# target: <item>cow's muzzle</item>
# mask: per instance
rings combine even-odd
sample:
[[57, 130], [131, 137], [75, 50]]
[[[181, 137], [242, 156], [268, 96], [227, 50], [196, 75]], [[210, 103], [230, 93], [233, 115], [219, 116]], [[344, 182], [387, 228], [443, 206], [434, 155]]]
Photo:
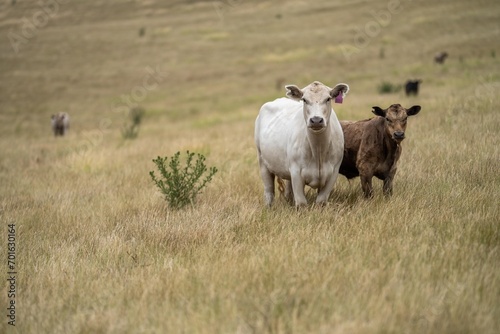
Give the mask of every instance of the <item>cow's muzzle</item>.
[[324, 118], [318, 116], [314, 116], [309, 119], [309, 122], [308, 127], [315, 131], [317, 131], [321, 130], [326, 126], [325, 123]]
[[405, 133], [402, 131], [397, 131], [393, 133], [393, 136], [394, 140], [398, 141], [402, 141], [405, 137]]

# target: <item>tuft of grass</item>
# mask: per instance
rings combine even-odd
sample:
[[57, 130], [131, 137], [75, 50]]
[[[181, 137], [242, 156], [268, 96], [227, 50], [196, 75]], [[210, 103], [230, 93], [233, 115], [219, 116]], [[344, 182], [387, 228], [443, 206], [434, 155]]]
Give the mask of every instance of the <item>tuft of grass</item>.
[[377, 89], [380, 95], [381, 94], [385, 94], [396, 93], [400, 91], [402, 87], [402, 85], [399, 85], [395, 84], [385, 81], [384, 81], [378, 85]]
[[[161, 175], [161, 178], [157, 177], [153, 171], [150, 172], [150, 176], [165, 197], [171, 207], [175, 209], [179, 209], [189, 204], [194, 204], [196, 197], [217, 172], [217, 167], [212, 167], [208, 168], [205, 164], [206, 159], [203, 155], [198, 153], [196, 161], [193, 164], [194, 153], [187, 151], [186, 163], [183, 167], [180, 162], [180, 152], [174, 154], [167, 166], [168, 157], [159, 157], [153, 160]], [[208, 172], [204, 179], [201, 177]]]
[[[365, 13], [387, 10], [388, 0], [343, 2], [339, 0], [295, 1], [288, 7], [281, 1], [226, 1], [223, 23], [210, 1], [103, 1], [60, 1], [58, 13], [14, 54], [7, 38], [0, 50], [0, 216], [1, 246], [7, 239], [6, 224], [16, 223], [18, 279], [16, 328], [0, 320], [0, 333], [475, 333], [496, 334], [500, 325], [500, 205], [500, 124], [498, 91], [500, 64], [489, 52], [498, 44], [499, 0], [484, 0], [470, 11], [470, 1], [406, 1], [400, 12], [392, 14], [390, 23], [348, 58], [344, 54], [341, 42], [356, 47], [356, 32], [374, 19]], [[379, 95], [375, 87], [384, 80], [402, 84], [401, 79], [417, 76], [425, 80], [428, 93], [417, 97], [423, 111], [409, 121], [391, 199], [382, 196], [382, 181], [374, 179], [375, 199], [364, 200], [359, 178], [348, 181], [340, 175], [328, 205], [296, 211], [281, 200], [271, 209], [265, 208], [253, 135], [255, 117], [262, 103], [284, 95], [283, 88], [275, 89], [276, 78], [287, 78], [285, 83], [303, 86], [316, 79], [332, 85], [342, 81], [351, 85], [352, 93], [335, 110], [340, 119], [360, 120], [371, 116], [371, 105], [414, 102], [396, 94]], [[220, 169], [191, 210], [164, 210], [166, 203], [147, 173], [154, 168], [150, 159], [171, 150], [201, 152]], [[137, 94], [142, 85], [153, 88], [140, 104], [148, 111], [134, 145], [124, 145], [119, 129], [124, 121], [122, 114], [104, 111], [118, 101], [112, 97]], [[2, 37], [13, 33], [23, 37], [24, 16], [30, 20], [42, 9], [35, 1], [17, 1], [0, 25]], [[54, 140], [47, 121], [53, 110], [67, 110], [72, 116], [74, 130], [64, 141]], [[447, 73], [432, 63], [433, 51], [444, 47], [458, 59], [446, 63]], [[298, 46], [312, 52], [271, 62], [255, 55], [294, 53]], [[203, 37], [209, 32], [227, 31], [228, 37], [214, 42]], [[8, 285], [3, 281], [0, 305], [6, 312]], [[2, 262], [8, 258], [8, 247], [0, 247]], [[148, 27], [143, 40], [136, 35], [140, 27]], [[384, 60], [377, 57], [382, 44], [386, 50]], [[274, 19], [274, 13], [282, 13], [282, 20]], [[127, 104], [120, 98], [120, 110]]]

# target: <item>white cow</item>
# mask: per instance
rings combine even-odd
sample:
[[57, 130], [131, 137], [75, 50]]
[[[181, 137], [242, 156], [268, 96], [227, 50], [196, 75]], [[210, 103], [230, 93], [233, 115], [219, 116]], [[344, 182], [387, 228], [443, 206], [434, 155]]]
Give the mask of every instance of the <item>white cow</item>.
[[275, 177], [292, 181], [287, 183], [285, 197], [290, 198], [293, 192], [296, 206], [307, 205], [304, 190], [305, 184], [318, 190], [316, 203], [322, 204], [326, 203], [335, 183], [343, 157], [344, 141], [342, 129], [334, 111], [331, 106], [331, 100], [336, 99], [339, 103], [349, 90], [349, 86], [342, 83], [338, 84], [332, 89], [319, 82], [313, 82], [302, 90], [294, 85], [286, 85], [286, 96], [290, 99], [282, 98], [264, 104], [261, 108], [255, 124], [255, 141], [257, 148], [261, 175], [263, 180], [265, 201], [268, 206], [272, 204], [274, 197], [274, 183]]

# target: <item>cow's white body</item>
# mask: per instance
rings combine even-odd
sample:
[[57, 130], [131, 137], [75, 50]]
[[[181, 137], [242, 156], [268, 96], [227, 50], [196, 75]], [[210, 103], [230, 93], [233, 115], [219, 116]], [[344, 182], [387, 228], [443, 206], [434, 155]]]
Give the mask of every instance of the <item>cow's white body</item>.
[[[314, 97], [307, 103], [286, 98], [281, 98], [263, 105], [256, 120], [255, 127], [255, 140], [257, 148], [260, 167], [265, 189], [265, 200], [267, 205], [271, 206], [274, 196], [274, 181], [275, 177], [291, 181], [291, 189], [287, 187], [288, 196], [292, 190], [296, 206], [307, 204], [304, 189], [305, 185], [318, 189], [317, 203], [325, 203], [328, 199], [338, 175], [340, 165], [343, 157], [344, 141], [342, 129], [328, 99], [327, 107], [323, 106], [324, 95], [315, 101]], [[321, 115], [328, 118], [324, 121], [324, 128], [315, 131], [308, 126], [308, 120]], [[339, 93], [344, 95], [348, 89]], [[331, 89], [323, 85], [330, 93]], [[329, 112], [324, 112], [325, 108], [329, 109]]]

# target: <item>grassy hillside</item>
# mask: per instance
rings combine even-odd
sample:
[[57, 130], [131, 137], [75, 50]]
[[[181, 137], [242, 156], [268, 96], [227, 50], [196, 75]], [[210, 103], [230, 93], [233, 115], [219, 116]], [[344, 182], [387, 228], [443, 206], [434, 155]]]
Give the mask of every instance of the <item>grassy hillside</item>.
[[[157, 0], [63, 1], [50, 5], [18, 0], [0, 2], [0, 214], [2, 246], [8, 239], [8, 224], [16, 224], [16, 327], [8, 325], [5, 314], [0, 324], [0, 333], [497, 333], [500, 327], [500, 151], [500, 3], [494, 0], [466, 1], [272, 1], [161, 1]], [[409, 121], [392, 199], [381, 196], [381, 182], [375, 181], [375, 199], [364, 201], [358, 178], [350, 182], [340, 176], [327, 207], [296, 210], [278, 199], [272, 209], [265, 208], [253, 137], [253, 122], [262, 103], [284, 95], [283, 85], [290, 83], [304, 87], [315, 79], [332, 86], [339, 82], [349, 83], [351, 90], [343, 104], [334, 106], [339, 119], [370, 118], [372, 106], [421, 105], [423, 110]], [[171, 211], [147, 174], [154, 169], [153, 158], [187, 150], [205, 154], [208, 164], [220, 170], [192, 208]], [[120, 132], [129, 107], [136, 104], [147, 110], [137, 140], [123, 140]], [[403, 92], [379, 95], [377, 88], [383, 81], [399, 85], [411, 78], [423, 79], [419, 97], [407, 98]], [[49, 117], [60, 110], [71, 114], [70, 133], [63, 138], [53, 138]], [[2, 280], [0, 302], [4, 314], [10, 302], [6, 246], [0, 248]], [[451, 55], [444, 65], [434, 64], [433, 55], [444, 50]]]

